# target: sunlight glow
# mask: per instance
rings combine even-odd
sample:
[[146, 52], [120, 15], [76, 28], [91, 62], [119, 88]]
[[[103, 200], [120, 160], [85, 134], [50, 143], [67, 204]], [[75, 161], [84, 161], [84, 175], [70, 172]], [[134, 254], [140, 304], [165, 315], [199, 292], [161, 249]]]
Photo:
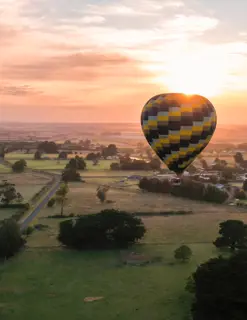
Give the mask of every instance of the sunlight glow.
[[181, 55], [173, 58], [169, 63], [164, 74], [154, 78], [154, 82], [162, 84], [166, 86], [170, 92], [182, 92], [186, 94], [199, 94], [207, 96], [215, 96], [221, 94], [225, 86], [228, 79], [229, 73], [228, 67], [226, 61], [219, 56], [213, 56], [202, 54], [194, 55], [196, 54], [186, 55], [181, 52]]

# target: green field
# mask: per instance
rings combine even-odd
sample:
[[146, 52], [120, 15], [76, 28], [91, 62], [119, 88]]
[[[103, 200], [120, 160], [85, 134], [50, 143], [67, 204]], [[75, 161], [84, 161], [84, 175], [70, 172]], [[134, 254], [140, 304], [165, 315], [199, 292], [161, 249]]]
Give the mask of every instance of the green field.
[[[150, 255], [162, 257], [162, 262], [144, 267], [121, 265], [120, 252], [84, 252], [62, 251], [50, 251], [40, 250], [22, 253], [0, 269], [0, 311], [1, 319], [16, 320], [32, 319], [39, 320], [53, 320], [57, 317], [61, 320], [75, 320], [79, 319], [88, 320], [96, 319], [107, 320], [121, 319], [138, 320], [148, 319], [157, 320], [167, 319], [172, 320], [183, 320], [188, 312], [191, 298], [184, 290], [186, 280], [196, 268], [197, 264], [215, 254], [211, 245], [191, 245], [194, 255], [192, 261], [188, 264], [181, 264], [169, 265], [173, 260], [174, 246], [137, 246], [135, 250], [139, 252], [143, 251]], [[102, 296], [103, 300], [91, 303], [85, 303], [83, 298], [91, 296]]]
[[10, 173], [11, 171], [11, 169], [1, 164], [0, 165], [0, 174], [5, 173]]
[[[161, 320], [187, 320], [187, 315], [190, 307], [191, 297], [184, 289], [187, 279], [200, 263], [218, 254], [212, 243], [217, 234], [219, 222], [229, 218], [246, 220], [245, 214], [238, 212], [236, 208], [213, 205], [160, 195], [116, 190], [111, 190], [108, 197], [115, 203], [102, 205], [95, 198], [95, 186], [88, 183], [84, 184], [71, 183], [68, 202], [65, 208], [65, 214], [72, 212], [83, 214], [97, 212], [105, 208], [116, 205], [121, 209], [132, 211], [143, 210], [153, 212], [160, 210], [192, 209], [195, 214], [190, 216], [142, 218], [147, 228], [147, 233], [141, 243], [129, 250], [161, 258], [161, 261], [147, 266], [124, 266], [121, 261], [121, 252], [117, 251], [85, 252], [79, 252], [55, 248], [58, 244], [56, 238], [60, 219], [47, 219], [48, 215], [59, 213], [59, 206], [52, 208], [44, 208], [33, 223], [40, 223], [48, 225], [48, 229], [41, 231], [35, 231], [28, 239], [28, 249], [0, 267], [0, 311], [1, 319], [8, 320], [41, 319], [52, 320], [57, 317], [61, 320], [93, 319], [112, 320], [119, 319], [140, 320], [144, 319]], [[181, 264], [174, 261], [173, 252], [182, 243], [188, 244], [193, 252], [192, 260], [187, 264]], [[83, 298], [102, 296], [103, 300], [86, 304]]]
[[[34, 153], [27, 154], [25, 153], [18, 153], [12, 152], [14, 153], [7, 153], [5, 157], [7, 161], [8, 160], [20, 160], [18, 159], [33, 160], [34, 158]], [[59, 154], [43, 154], [42, 157], [47, 157], [51, 159], [57, 159], [58, 155]], [[82, 152], [82, 154], [77, 154], [80, 156], [86, 156], [87, 153]], [[75, 154], [69, 154], [68, 157], [71, 158], [75, 157]]]
[[[131, 251], [142, 252], [153, 257], [160, 257], [162, 261], [146, 266], [126, 266], [121, 263], [121, 252], [117, 251], [85, 252], [79, 252], [57, 248], [59, 244], [56, 239], [60, 220], [47, 218], [48, 215], [58, 214], [60, 210], [59, 204], [52, 208], [44, 208], [32, 224], [39, 223], [48, 225], [48, 229], [34, 232], [27, 240], [28, 249], [9, 261], [4, 265], [0, 265], [0, 319], [7, 320], [24, 320], [28, 319], [43, 320], [65, 319], [78, 320], [113, 320], [117, 319], [122, 320], [187, 320], [191, 301], [191, 297], [184, 289], [187, 279], [200, 263], [218, 254], [212, 243], [217, 235], [220, 222], [229, 219], [240, 219], [247, 222], [247, 215], [234, 207], [218, 205], [158, 194], [142, 193], [135, 185], [137, 181], [129, 181], [123, 191], [112, 187], [106, 197], [113, 202], [101, 204], [95, 196], [97, 185], [107, 183], [114, 186], [124, 176], [153, 174], [149, 172], [108, 171], [111, 161], [102, 161], [99, 166], [93, 166], [91, 161], [87, 162], [89, 170], [80, 172], [86, 183], [69, 183], [70, 190], [64, 211], [65, 215], [70, 213], [81, 214], [91, 214], [107, 208], [115, 208], [132, 212], [146, 211], [151, 212], [174, 210], [192, 210], [195, 214], [188, 216], [142, 218], [148, 231], [141, 243], [130, 249]], [[36, 161], [27, 158], [28, 167], [54, 171], [63, 169], [67, 161], [47, 160]], [[182, 243], [188, 244], [194, 252], [191, 261], [187, 264], [181, 264], [174, 261], [173, 252]], [[102, 300], [85, 304], [84, 298], [91, 296], [103, 296]], [[28, 194], [34, 186], [29, 185], [24, 193]], [[25, 181], [20, 181], [20, 185], [25, 189]], [[11, 162], [16, 161], [12, 158]]]
[[[26, 160], [28, 168], [42, 170], [63, 170], [68, 162], [70, 161], [68, 160], [59, 160], [53, 159], [55, 160]], [[103, 170], [109, 170], [110, 166], [113, 161], [114, 160], [101, 160], [97, 166], [93, 165], [92, 161], [86, 161], [88, 170], [96, 170], [94, 171]], [[9, 163], [13, 163], [17, 160], [9, 159]]]
[[[15, 184], [17, 192], [20, 192], [23, 197], [25, 202], [29, 202], [34, 195], [35, 193], [39, 192], [42, 188], [50, 179], [42, 175], [35, 174], [28, 172], [23, 173], [19, 174], [11, 173], [9, 174], [8, 172], [2, 173], [0, 171], [0, 180], [8, 180], [9, 183], [11, 183]], [[0, 220], [11, 217], [14, 214], [19, 211], [20, 211], [20, 209], [2, 208], [0, 211]]]
[[19, 210], [17, 209], [7, 209], [5, 208], [3, 209], [4, 208], [0, 209], [0, 221], [6, 219], [10, 218], [13, 215]]

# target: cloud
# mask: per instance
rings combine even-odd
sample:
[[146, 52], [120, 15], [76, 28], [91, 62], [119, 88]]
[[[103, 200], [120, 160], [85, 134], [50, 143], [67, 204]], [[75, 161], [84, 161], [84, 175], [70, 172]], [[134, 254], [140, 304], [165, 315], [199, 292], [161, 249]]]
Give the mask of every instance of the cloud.
[[28, 85], [15, 86], [13, 85], [3, 85], [1, 86], [0, 87], [0, 93], [1, 95], [18, 96], [38, 95], [42, 94], [42, 91], [39, 91], [34, 89]]
[[87, 24], [99, 24], [103, 23], [106, 19], [104, 17], [100, 16], [95, 16], [91, 15], [93, 16], [84, 16], [81, 20], [82, 23]]
[[245, 40], [245, 19], [238, 30], [238, 20], [234, 25], [225, 22], [222, 18], [224, 8], [217, 4], [215, 10], [211, 10], [210, 5], [196, 0], [181, 1], [177, 0], [121, 0], [117, 1], [109, 0], [99, 1], [83, 0], [0, 0], [0, 46], [1, 76], [7, 84], [0, 91], [7, 106], [14, 105], [42, 108], [46, 106], [69, 107], [73, 110], [80, 110], [81, 106], [98, 106], [107, 112], [112, 108], [116, 117], [120, 110], [124, 118], [124, 110], [134, 103], [134, 109], [130, 112], [135, 118], [139, 111], [138, 106], [142, 105], [149, 96], [166, 90], [169, 67], [181, 63], [183, 56], [189, 57], [193, 55], [204, 61], [211, 60], [211, 67], [215, 75], [223, 70], [229, 73], [225, 78], [228, 85], [233, 90], [244, 90], [247, 70], [247, 44]]
[[3, 78], [10, 79], [43, 80], [43, 81], [47, 80], [80, 81], [91, 81], [96, 78], [101, 77], [107, 77], [116, 76], [116, 73], [121, 71], [121, 77], [133, 75], [132, 69], [135, 61], [127, 57], [112, 53], [101, 54], [99, 53], [78, 53], [76, 54], [55, 56], [31, 62], [7, 65], [3, 66], [2, 73]]

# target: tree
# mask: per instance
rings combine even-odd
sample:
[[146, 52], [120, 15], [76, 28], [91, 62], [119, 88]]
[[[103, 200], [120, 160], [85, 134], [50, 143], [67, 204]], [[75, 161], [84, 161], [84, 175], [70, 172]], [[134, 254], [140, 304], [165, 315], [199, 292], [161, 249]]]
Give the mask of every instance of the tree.
[[124, 156], [120, 156], [119, 159], [120, 165], [128, 163], [132, 163], [130, 162], [132, 161], [129, 154], [125, 154]]
[[132, 245], [144, 236], [146, 229], [141, 219], [127, 212], [112, 209], [108, 210], [104, 210], [99, 213], [80, 216], [79, 218], [67, 220], [60, 223], [60, 229], [58, 239], [60, 242], [69, 247], [77, 249], [98, 249], [121, 248], [125, 248]]
[[42, 154], [39, 150], [37, 150], [34, 155], [34, 160], [41, 160]]
[[60, 215], [63, 216], [64, 209], [64, 205], [66, 200], [66, 197], [69, 191], [69, 188], [67, 183], [63, 183], [57, 191], [56, 194], [56, 201], [61, 204], [61, 210]]
[[7, 180], [3, 180], [3, 184], [0, 186], [0, 190], [1, 202], [7, 204], [8, 204], [14, 200], [15, 200], [18, 202], [24, 201], [22, 195], [18, 192], [16, 191], [15, 184], [10, 184]]
[[62, 181], [67, 182], [72, 181], [70, 182], [77, 181], [81, 181], [81, 177], [79, 172], [74, 168], [67, 168], [63, 171], [62, 176]]
[[243, 190], [246, 191], [247, 191], [247, 178], [243, 183]]
[[17, 222], [13, 219], [7, 219], [0, 222], [0, 257], [3, 258], [7, 259], [9, 258], [19, 251], [22, 246], [23, 246], [25, 242], [23, 238], [21, 236], [20, 228]]
[[106, 199], [106, 193], [109, 191], [110, 187], [108, 186], [101, 186], [97, 188], [97, 192], [96, 195], [101, 202], [102, 204]]
[[52, 141], [43, 141], [45, 142], [41, 142], [38, 146], [38, 150], [47, 154], [54, 154], [58, 153], [58, 147], [56, 143]]
[[103, 148], [102, 152], [102, 156], [104, 157], [105, 160], [107, 157], [111, 157], [117, 155], [118, 151], [118, 150], [115, 144], [109, 144], [108, 147]]
[[12, 168], [13, 172], [20, 173], [24, 171], [27, 165], [26, 161], [23, 159], [16, 161], [12, 166]]
[[88, 154], [87, 153], [86, 160], [92, 160], [90, 161], [99, 160], [101, 156], [102, 155], [98, 152], [99, 153], [94, 153], [92, 152]]
[[207, 163], [205, 159], [201, 158], [200, 161], [203, 168], [203, 169], [207, 171], [209, 168]]
[[193, 320], [247, 320], [247, 314], [247, 252], [240, 252], [227, 259], [222, 257], [214, 258], [200, 265], [188, 280], [186, 289], [194, 295], [194, 299], [191, 310]]
[[120, 170], [121, 168], [120, 169], [120, 164], [116, 162], [116, 164], [114, 161], [112, 164], [111, 162], [110, 169], [113, 170]]
[[86, 168], [86, 164], [85, 160], [81, 157], [76, 155], [74, 159], [73, 157], [66, 166], [67, 169], [72, 168], [72, 169], [81, 170], [85, 170]]
[[5, 153], [6, 155], [7, 149], [6, 150], [5, 145], [1, 145], [0, 148], [0, 160], [1, 158], [4, 159], [5, 157]]
[[68, 157], [68, 153], [63, 151], [59, 153], [58, 158], [60, 160], [66, 160]]
[[91, 144], [91, 140], [87, 139], [85, 140], [80, 140], [79, 143], [84, 149], [88, 150], [90, 148]]
[[245, 225], [243, 221], [237, 220], [228, 220], [221, 223], [220, 223], [219, 227], [219, 231], [220, 237], [219, 237], [213, 242], [216, 247], [219, 248], [229, 248], [233, 251], [237, 248], [239, 248], [246, 247], [247, 241], [247, 225]]
[[192, 253], [191, 249], [187, 246], [185, 245], [183, 245], [181, 246], [174, 251], [174, 258], [183, 262], [189, 261], [189, 260], [191, 257]]
[[243, 155], [241, 152], [237, 152], [234, 156], [235, 163], [238, 165], [242, 164], [244, 160]]
[[56, 202], [56, 199], [54, 198], [52, 198], [48, 201], [47, 206], [47, 207], [51, 207], [50, 208], [54, 206]]

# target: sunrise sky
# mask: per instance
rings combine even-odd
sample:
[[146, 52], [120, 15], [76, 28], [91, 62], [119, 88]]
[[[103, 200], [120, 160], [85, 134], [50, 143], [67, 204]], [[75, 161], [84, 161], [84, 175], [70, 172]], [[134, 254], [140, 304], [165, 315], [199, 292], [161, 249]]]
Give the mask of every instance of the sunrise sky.
[[247, 24], [246, 20], [247, 4], [246, 0], [127, 0], [0, 0], [0, 121], [47, 122], [99, 122], [139, 122], [141, 109], [148, 99], [159, 93], [170, 92], [198, 93], [207, 96], [215, 106], [218, 116], [218, 123], [235, 123], [244, 124], [247, 119]]

